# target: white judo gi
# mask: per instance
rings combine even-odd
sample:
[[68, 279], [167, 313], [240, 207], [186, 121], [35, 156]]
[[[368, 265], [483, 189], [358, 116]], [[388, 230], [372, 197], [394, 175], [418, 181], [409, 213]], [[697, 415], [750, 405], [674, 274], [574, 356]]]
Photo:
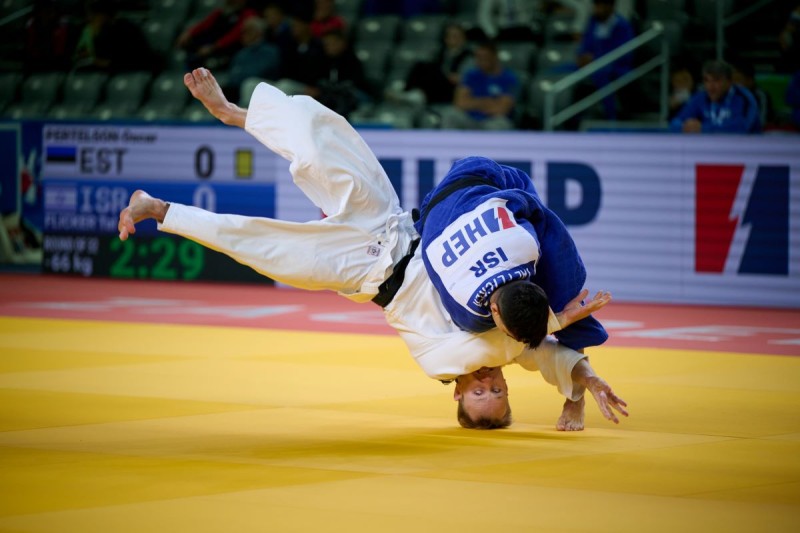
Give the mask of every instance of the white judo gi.
[[[374, 154], [346, 120], [307, 96], [289, 96], [263, 82], [254, 90], [247, 113], [245, 130], [274, 152], [290, 161], [290, 171], [296, 185], [328, 216], [324, 219], [300, 223], [264, 218], [212, 213], [198, 208], [172, 203], [159, 230], [183, 236], [223, 253], [273, 279], [306, 290], [335, 290], [341, 295], [358, 302], [370, 301], [396, 265], [409, 251], [414, 240], [419, 238], [409, 213], [402, 210], [397, 196]], [[559, 344], [550, 336], [535, 351], [495, 329], [477, 335], [460, 330], [452, 321], [429, 278], [418, 250], [407, 265], [404, 282], [384, 311], [387, 322], [396, 329], [421, 368], [432, 379], [449, 380], [482, 368], [517, 363], [529, 370], [538, 371], [566, 397], [578, 401], [585, 391], [572, 383], [571, 370], [585, 356]]]

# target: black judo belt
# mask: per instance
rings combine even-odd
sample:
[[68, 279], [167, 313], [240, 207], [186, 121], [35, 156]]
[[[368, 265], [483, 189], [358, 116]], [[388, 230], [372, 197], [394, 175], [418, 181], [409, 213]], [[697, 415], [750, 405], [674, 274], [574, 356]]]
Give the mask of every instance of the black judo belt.
[[[403, 283], [407, 266], [419, 245], [421, 239], [415, 239], [411, 245], [409, 253], [402, 257], [394, 267], [392, 274], [379, 286], [379, 293], [371, 300], [384, 309], [391, 302]], [[425, 210], [421, 213], [415, 209], [411, 213], [415, 222], [420, 221], [420, 233], [428, 215], [435, 206], [457, 190], [480, 185], [486, 185], [497, 188], [490, 179], [479, 176], [468, 176], [453, 182], [439, 190], [428, 203]]]

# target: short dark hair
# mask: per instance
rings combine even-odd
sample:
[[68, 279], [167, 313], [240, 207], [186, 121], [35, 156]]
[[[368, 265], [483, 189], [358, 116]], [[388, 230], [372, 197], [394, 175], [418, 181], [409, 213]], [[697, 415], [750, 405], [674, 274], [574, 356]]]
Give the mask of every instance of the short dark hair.
[[702, 70], [702, 74], [711, 76], [716, 78], [720, 77], [731, 81], [733, 72], [731, 66], [726, 62], [719, 60], [711, 60], [704, 63]]
[[518, 280], [504, 285], [496, 289], [496, 303], [503, 323], [513, 338], [533, 348], [537, 347], [547, 334], [547, 326], [549, 315], [549, 304], [547, 296], [542, 288], [528, 280]]
[[462, 398], [458, 400], [457, 415], [458, 422], [463, 428], [470, 429], [500, 429], [510, 426], [512, 422], [511, 407], [509, 406], [504, 416], [500, 418], [482, 417], [476, 419], [472, 419], [465, 410]]

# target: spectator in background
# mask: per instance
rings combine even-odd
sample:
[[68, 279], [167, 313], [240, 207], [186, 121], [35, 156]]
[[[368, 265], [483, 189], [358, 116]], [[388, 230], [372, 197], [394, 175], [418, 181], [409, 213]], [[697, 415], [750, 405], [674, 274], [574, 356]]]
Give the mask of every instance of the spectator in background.
[[77, 36], [77, 30], [69, 16], [64, 13], [58, 3], [53, 0], [35, 0], [30, 18], [26, 21], [25, 32], [24, 67], [26, 71], [67, 70], [70, 66]]
[[335, 5], [333, 0], [315, 0], [313, 19], [311, 23], [311, 32], [314, 37], [321, 38], [326, 34], [332, 31], [344, 32], [346, 28], [346, 21], [342, 16], [336, 13]]
[[150, 50], [148, 43], [139, 27], [128, 20], [117, 17], [115, 6], [113, 0], [92, 0], [86, 4], [87, 22], [81, 33], [75, 50], [73, 67], [77, 69], [102, 71], [112, 73], [124, 71], [152, 69], [155, 65], [155, 56]]
[[177, 40], [177, 47], [187, 50], [187, 65], [189, 69], [197, 68], [206, 64], [210, 58], [214, 58], [219, 64], [227, 65], [232, 57], [241, 47], [241, 36], [243, 25], [246, 19], [257, 15], [256, 10], [247, 7], [247, 0], [223, 0], [222, 6], [213, 10], [202, 20], [184, 31]]
[[[615, 0], [593, 0], [593, 13], [585, 30], [579, 47], [577, 64], [580, 68], [596, 60], [634, 38], [634, 32], [630, 23], [615, 11]], [[603, 88], [613, 81], [628, 73], [632, 69], [633, 55], [629, 53], [596, 72], [590, 76], [591, 85], [578, 88], [578, 96], [584, 96], [589, 92]], [[613, 94], [603, 99], [603, 106], [606, 119], [613, 120], [617, 119], [617, 110], [616, 99]]]
[[693, 74], [687, 66], [683, 65], [678, 65], [672, 71], [670, 75], [671, 89], [669, 100], [669, 119], [674, 118], [692, 96], [695, 92], [696, 86]]
[[[588, 24], [593, 11], [593, 0], [546, 0], [544, 4], [551, 4], [550, 10], [556, 10], [559, 8], [566, 8], [572, 11], [574, 14], [572, 25], [575, 33], [576, 40], [580, 41], [584, 31]], [[616, 0], [614, 5], [616, 13], [632, 24], [637, 15], [635, 8], [636, 0]]]
[[775, 122], [775, 112], [769, 94], [759, 87], [755, 79], [755, 70], [752, 64], [745, 62], [739, 62], [734, 64], [732, 82], [748, 89], [755, 99], [759, 109], [759, 119], [762, 127]]
[[326, 78], [326, 61], [321, 41], [312, 35], [310, 25], [312, 16], [309, 9], [296, 6], [291, 15], [291, 40], [285, 43], [281, 51], [282, 63], [281, 78], [275, 85], [288, 94], [307, 94], [309, 87], [315, 86], [319, 80]]
[[489, 40], [478, 44], [474, 53], [475, 66], [465, 73], [455, 91], [453, 105], [443, 111], [442, 124], [443, 129], [467, 129], [500, 130], [512, 129], [514, 125], [511, 117], [515, 106], [519, 83], [517, 76], [500, 62], [495, 44]]
[[758, 105], [749, 90], [732, 82], [732, 68], [727, 63], [714, 60], [705, 63], [702, 70], [704, 88], [695, 94], [672, 121], [670, 127], [671, 131], [690, 133], [758, 133], [761, 129]]
[[241, 34], [241, 43], [242, 47], [233, 57], [230, 64], [229, 80], [225, 90], [226, 96], [232, 101], [238, 101], [242, 82], [249, 78], [256, 78], [273, 80], [279, 78], [281, 61], [278, 46], [266, 42], [264, 38], [267, 23], [259, 17], [250, 17], [244, 21]]
[[417, 62], [412, 68], [405, 82], [405, 90], [400, 92], [387, 91], [387, 98], [400, 102], [424, 104], [431, 104], [452, 103], [455, 90], [465, 71], [472, 66], [472, 52], [468, 44], [465, 28], [459, 24], [451, 23], [446, 26], [443, 33], [443, 42], [434, 61], [425, 61]]
[[535, 13], [535, 2], [528, 0], [482, 0], [478, 6], [477, 18], [478, 24], [487, 38], [496, 41], [532, 41], [535, 37], [532, 27]]
[[291, 31], [291, 25], [290, 21], [286, 15], [284, 8], [281, 2], [274, 1], [266, 4], [262, 11], [263, 17], [265, 21], [265, 41], [276, 45], [280, 48], [292, 40]]
[[331, 30], [324, 34], [322, 41], [325, 58], [325, 68], [324, 77], [320, 78], [316, 84], [306, 89], [306, 94], [313, 97], [327, 107], [346, 117], [362, 103], [369, 100], [368, 91], [368, 86], [362, 65], [349, 43], [343, 30]]

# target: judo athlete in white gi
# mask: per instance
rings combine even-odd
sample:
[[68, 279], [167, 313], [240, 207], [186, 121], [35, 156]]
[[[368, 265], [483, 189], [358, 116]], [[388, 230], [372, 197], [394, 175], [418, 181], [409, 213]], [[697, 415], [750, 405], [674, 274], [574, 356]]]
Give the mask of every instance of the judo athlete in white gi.
[[[333, 290], [356, 302], [374, 301], [383, 307], [387, 322], [398, 331], [417, 363], [428, 376], [441, 381], [456, 380], [454, 397], [468, 413], [467, 427], [505, 427], [511, 422], [508, 389], [502, 374], [503, 365], [515, 363], [530, 371], [538, 371], [567, 398], [556, 428], [563, 430], [583, 430], [584, 391], [589, 389], [606, 419], [619, 423], [614, 409], [626, 416], [625, 402], [615, 395], [607, 383], [595, 374], [586, 357], [548, 337], [534, 350], [508, 336], [496, 328], [479, 334], [464, 332], [451, 319], [427, 273], [420, 254], [416, 250], [419, 237], [409, 213], [402, 210], [394, 190], [374, 154], [345, 119], [306, 96], [289, 96], [264, 82], [256, 87], [246, 111], [227, 101], [210, 71], [201, 68], [185, 75], [184, 84], [224, 124], [242, 127], [271, 150], [290, 161], [290, 172], [296, 185], [327, 215], [324, 219], [300, 223], [264, 218], [212, 213], [195, 207], [165, 202], [137, 190], [119, 217], [120, 238], [126, 240], [140, 220], [156, 219], [159, 230], [177, 234], [224, 253], [272, 279], [306, 290]], [[556, 318], [564, 326], [581, 319], [608, 302], [611, 296], [601, 293], [583, 307], [584, 290]]]

